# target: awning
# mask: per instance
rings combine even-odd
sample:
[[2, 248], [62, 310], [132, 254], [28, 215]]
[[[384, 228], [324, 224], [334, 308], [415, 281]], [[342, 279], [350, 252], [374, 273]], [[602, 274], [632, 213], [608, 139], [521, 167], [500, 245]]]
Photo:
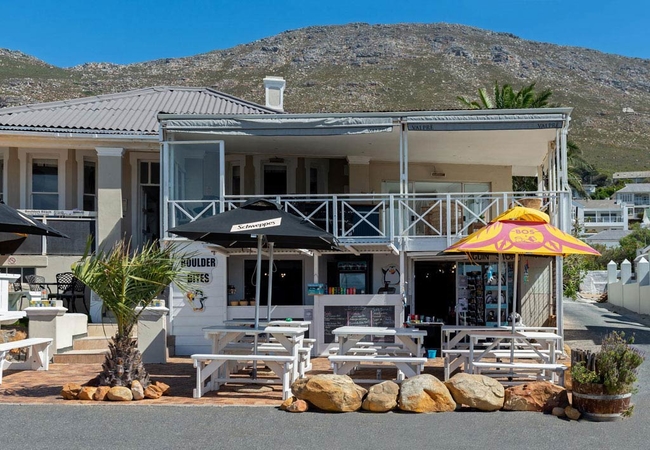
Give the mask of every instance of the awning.
[[389, 117], [332, 117], [302, 118], [271, 117], [263, 118], [182, 119], [161, 120], [162, 127], [167, 131], [180, 132], [192, 132], [203, 131], [218, 135], [274, 136], [306, 136], [349, 135], [388, 132], [392, 132], [393, 120]]
[[490, 114], [482, 114], [478, 113], [471, 115], [445, 114], [410, 116], [406, 119], [409, 131], [461, 131], [484, 130], [501, 130], [554, 129], [562, 128], [566, 119], [566, 115], [562, 113], [548, 113], [540, 114], [536, 113]]

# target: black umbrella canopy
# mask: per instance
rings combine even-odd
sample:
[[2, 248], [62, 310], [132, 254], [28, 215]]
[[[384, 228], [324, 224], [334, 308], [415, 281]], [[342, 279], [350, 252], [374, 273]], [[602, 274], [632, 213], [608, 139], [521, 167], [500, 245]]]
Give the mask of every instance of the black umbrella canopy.
[[4, 232], [22, 234], [40, 235], [58, 237], [68, 238], [68, 236], [24, 214], [0, 201], [0, 232]]
[[278, 204], [265, 200], [252, 200], [247, 202], [239, 208], [172, 228], [169, 232], [194, 240], [198, 240], [230, 248], [246, 248], [257, 247], [257, 235], [265, 235], [267, 242], [273, 242], [276, 248], [323, 250], [336, 249], [337, 243], [334, 236], [309, 222], [280, 209]]

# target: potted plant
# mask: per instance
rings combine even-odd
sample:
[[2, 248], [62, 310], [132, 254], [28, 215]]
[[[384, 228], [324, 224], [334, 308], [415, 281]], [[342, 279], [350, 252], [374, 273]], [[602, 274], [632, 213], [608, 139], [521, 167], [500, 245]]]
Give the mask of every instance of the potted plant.
[[632, 408], [630, 401], [634, 388], [634, 384], [637, 380], [637, 370], [644, 360], [644, 355], [637, 349], [631, 346], [634, 342], [633, 338], [626, 339], [623, 332], [612, 332], [603, 339], [600, 351], [594, 354], [580, 350], [572, 352], [572, 367], [571, 372], [573, 383], [573, 406], [579, 410], [587, 419], [598, 421], [617, 420], [624, 416], [631, 414]]

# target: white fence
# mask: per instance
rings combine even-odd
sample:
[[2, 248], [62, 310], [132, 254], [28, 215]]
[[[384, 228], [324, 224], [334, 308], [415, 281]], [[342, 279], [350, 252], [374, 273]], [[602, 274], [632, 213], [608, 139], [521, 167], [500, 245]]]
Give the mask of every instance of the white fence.
[[640, 258], [636, 264], [635, 271], [635, 278], [632, 273], [632, 263], [626, 260], [620, 265], [620, 275], [616, 263], [612, 261], [608, 265], [608, 302], [614, 305], [619, 306], [634, 312], [642, 314], [650, 314], [650, 263], [644, 258]]

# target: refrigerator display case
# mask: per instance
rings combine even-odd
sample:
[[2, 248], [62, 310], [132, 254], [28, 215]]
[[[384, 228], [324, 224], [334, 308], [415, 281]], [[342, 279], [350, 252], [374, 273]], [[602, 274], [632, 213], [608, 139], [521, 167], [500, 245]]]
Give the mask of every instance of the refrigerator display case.
[[495, 326], [508, 324], [508, 317], [512, 308], [513, 265], [509, 262], [501, 262], [501, 272], [496, 262], [487, 262], [483, 263], [459, 263], [457, 274], [457, 296], [456, 311], [457, 325], [478, 326]]

